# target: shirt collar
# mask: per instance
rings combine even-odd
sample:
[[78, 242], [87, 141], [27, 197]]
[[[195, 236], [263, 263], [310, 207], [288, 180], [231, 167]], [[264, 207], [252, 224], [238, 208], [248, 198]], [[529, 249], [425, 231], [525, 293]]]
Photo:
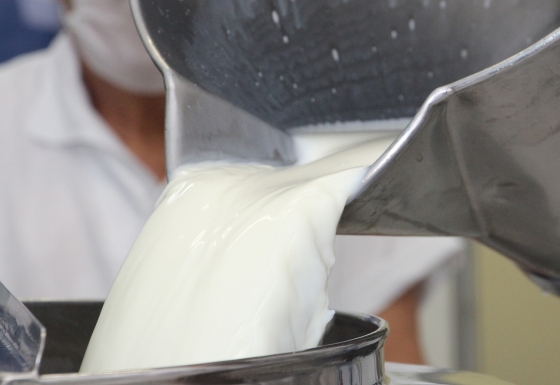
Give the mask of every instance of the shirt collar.
[[154, 176], [126, 147], [92, 106], [86, 89], [82, 80], [80, 63], [70, 39], [65, 33], [61, 32], [44, 52], [44, 58], [37, 81], [36, 92], [30, 99], [27, 109], [27, 116], [23, 123], [23, 128], [30, 139], [42, 145], [62, 147], [87, 146], [95, 148], [123, 160], [146, 178], [150, 179], [155, 186], [156, 190], [161, 190], [165, 182], [158, 181]]
[[82, 80], [80, 64], [70, 39], [63, 31], [53, 41], [45, 51], [42, 72], [43, 76], [39, 77], [36, 93], [32, 99], [27, 118], [24, 122], [24, 128], [29, 137], [44, 144], [64, 146], [81, 144], [122, 151], [122, 145], [101, 117], [92, 107], [86, 90]]

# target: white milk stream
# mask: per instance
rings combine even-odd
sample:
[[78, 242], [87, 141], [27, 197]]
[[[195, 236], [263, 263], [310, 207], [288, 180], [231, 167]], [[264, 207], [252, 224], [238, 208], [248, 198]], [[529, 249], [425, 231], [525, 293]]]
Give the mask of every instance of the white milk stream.
[[[334, 263], [334, 240], [337, 224], [348, 198], [357, 192], [366, 170], [392, 142], [396, 135], [376, 133], [374, 140], [366, 141], [364, 134], [354, 134], [354, 139], [341, 140], [339, 136], [300, 135], [295, 146], [304, 152], [300, 158], [309, 163], [285, 168], [274, 168], [262, 165], [216, 164], [196, 164], [179, 170], [163, 192], [155, 211], [146, 224], [127, 257], [113, 285], [91, 339], [81, 369], [84, 373], [181, 365], [234, 359], [288, 352], [316, 347], [334, 313], [328, 308], [327, 283], [329, 272]], [[348, 146], [357, 141], [362, 144]]]

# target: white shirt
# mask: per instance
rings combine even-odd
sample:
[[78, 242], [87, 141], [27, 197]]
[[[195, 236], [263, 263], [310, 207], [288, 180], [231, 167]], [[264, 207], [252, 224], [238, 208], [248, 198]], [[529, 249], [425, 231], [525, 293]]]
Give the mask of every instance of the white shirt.
[[[105, 298], [120, 266], [141, 228], [153, 210], [153, 206], [164, 186], [149, 171], [121, 142], [91, 106], [81, 80], [80, 66], [67, 36], [60, 35], [47, 50], [21, 57], [0, 67], [0, 281], [19, 298]], [[349, 311], [378, 312], [414, 284], [424, 278], [437, 266], [461, 249], [462, 243], [454, 238], [344, 237], [337, 237], [336, 249], [337, 261], [329, 282], [331, 308]]]
[[164, 187], [134, 155], [128, 150], [91, 106], [81, 80], [80, 66], [67, 36], [59, 35], [47, 50], [21, 57], [2, 66], [0, 70], [0, 281], [19, 298], [104, 298], [128, 250], [153, 209], [154, 203]]
[[337, 236], [335, 247], [336, 261], [329, 278], [329, 303], [331, 308], [336, 310], [374, 314], [378, 314], [415, 284], [419, 283], [427, 278], [433, 273], [439, 271], [448, 271], [446, 262], [464, 252], [467, 244], [459, 238], [451, 237], [407, 237], [373, 236]]

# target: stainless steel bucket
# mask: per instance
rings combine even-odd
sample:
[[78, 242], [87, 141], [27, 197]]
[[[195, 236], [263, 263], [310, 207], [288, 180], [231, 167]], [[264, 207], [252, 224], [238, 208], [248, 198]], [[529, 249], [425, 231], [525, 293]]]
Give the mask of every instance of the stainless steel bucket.
[[331, 327], [325, 335], [321, 347], [292, 353], [230, 361], [177, 367], [97, 374], [77, 373], [90, 337], [102, 307], [102, 302], [65, 302], [45, 301], [21, 303], [0, 283], [0, 384], [98, 384], [102, 385], [117, 384], [250, 384], [283, 385], [289, 384], [354, 385], [432, 385], [501, 385], [500, 381], [489, 377], [472, 373], [439, 370], [428, 367], [390, 364], [388, 372], [384, 371], [383, 345], [389, 331], [384, 320], [372, 316], [337, 313]]

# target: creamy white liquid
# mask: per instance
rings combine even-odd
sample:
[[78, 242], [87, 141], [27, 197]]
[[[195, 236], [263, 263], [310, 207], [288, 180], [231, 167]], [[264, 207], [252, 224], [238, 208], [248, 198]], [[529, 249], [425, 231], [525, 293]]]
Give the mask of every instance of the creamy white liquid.
[[[364, 143], [363, 137], [356, 138], [363, 143], [307, 164], [279, 169], [258, 165], [201, 164], [182, 169], [168, 185], [155, 211], [138, 237], [120, 271], [107, 299], [89, 345], [81, 369], [83, 373], [180, 365], [242, 358], [294, 351], [317, 346], [334, 311], [328, 309], [327, 278], [334, 261], [333, 245], [337, 224], [348, 198], [357, 191], [368, 166], [375, 161], [392, 142], [395, 136], [391, 135]], [[306, 156], [310, 160], [335, 150], [325, 145], [321, 151], [309, 150]]]

